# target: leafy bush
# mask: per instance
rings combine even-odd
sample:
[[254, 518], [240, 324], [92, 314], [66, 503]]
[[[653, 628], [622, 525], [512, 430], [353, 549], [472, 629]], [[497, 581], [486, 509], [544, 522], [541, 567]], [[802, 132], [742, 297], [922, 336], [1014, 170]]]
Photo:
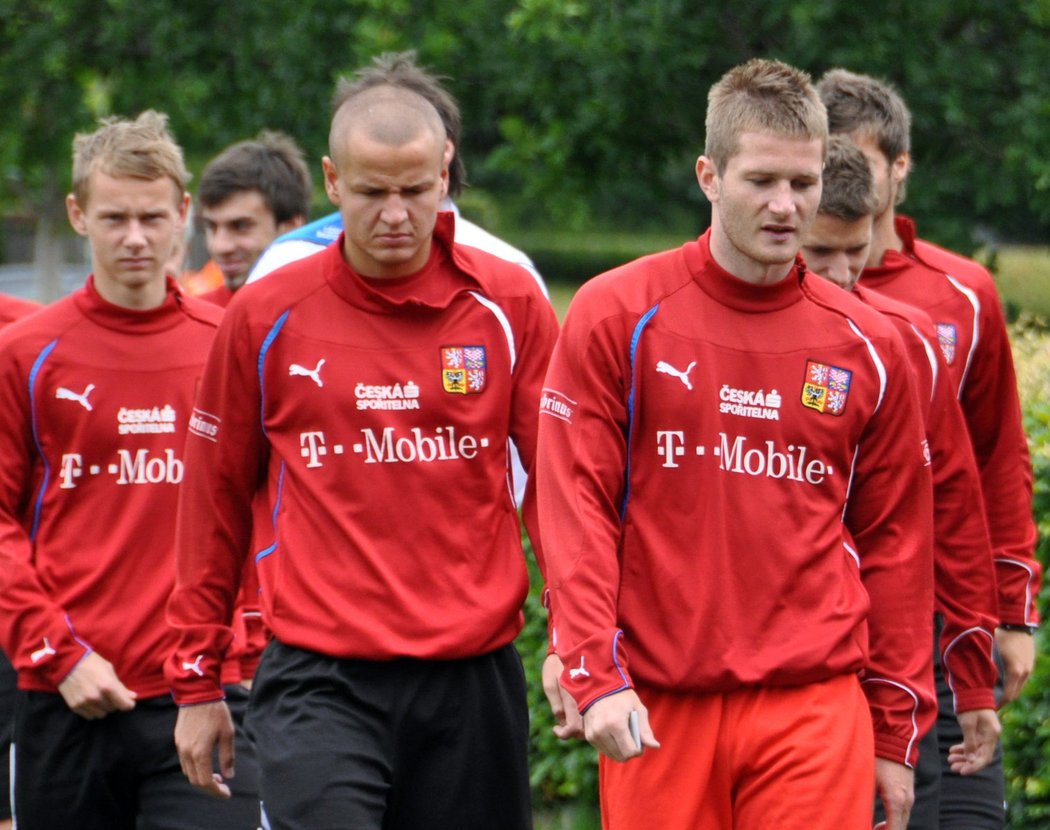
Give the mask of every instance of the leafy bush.
[[540, 808], [555, 806], [570, 801], [597, 805], [597, 755], [595, 750], [583, 741], [561, 742], [552, 732], [554, 721], [542, 689], [541, 671], [547, 648], [547, 614], [540, 601], [542, 583], [530, 547], [528, 556], [531, 586], [525, 609], [525, 626], [516, 643], [524, 663], [528, 687], [530, 718], [530, 779], [535, 805]]
[[[1041, 656], [1021, 698], [1008, 706], [1001, 712], [1003, 724], [1004, 765], [1006, 770], [1009, 826], [1013, 830], [1043, 830], [1050, 825], [1050, 663], [1045, 654], [1047, 643], [1045, 630], [1037, 634], [1037, 651]], [[1040, 538], [1036, 554], [1046, 570], [1050, 559], [1050, 340], [1045, 321], [1022, 315], [1012, 331], [1019, 387], [1034, 471], [1034, 511]], [[1049, 583], [1045, 581], [1039, 599], [1040, 616], [1046, 620], [1050, 599]]]

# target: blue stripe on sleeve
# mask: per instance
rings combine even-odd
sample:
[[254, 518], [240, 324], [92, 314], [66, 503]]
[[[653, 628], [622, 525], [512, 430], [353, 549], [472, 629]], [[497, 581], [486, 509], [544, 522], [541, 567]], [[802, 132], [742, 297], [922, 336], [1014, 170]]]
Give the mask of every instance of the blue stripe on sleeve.
[[35, 395], [36, 380], [42, 365], [57, 345], [58, 340], [54, 339], [43, 349], [34, 362], [28, 377], [28, 388], [31, 416], [31, 426], [34, 443], [43, 465], [44, 472], [37, 498], [35, 503], [32, 526], [29, 535], [30, 542], [34, 540], [38, 531], [43, 499], [50, 479], [50, 467], [43, 451], [38, 431], [37, 410]]
[[277, 320], [262, 343], [257, 362], [257, 368], [260, 392], [260, 422], [263, 433], [267, 435], [265, 424], [265, 394], [264, 367], [265, 359], [269, 349], [283, 327], [290, 313], [290, 309], [284, 312]]
[[633, 332], [630, 345], [630, 361], [631, 383], [627, 406], [628, 423], [627, 446], [627, 462], [625, 472], [625, 483], [624, 498], [621, 506], [620, 517], [622, 522], [625, 516], [630, 496], [631, 453], [633, 441], [636, 382], [637, 371], [636, 366], [637, 351], [642, 334], [645, 328], [659, 309], [659, 303], [646, 312], [639, 320]]

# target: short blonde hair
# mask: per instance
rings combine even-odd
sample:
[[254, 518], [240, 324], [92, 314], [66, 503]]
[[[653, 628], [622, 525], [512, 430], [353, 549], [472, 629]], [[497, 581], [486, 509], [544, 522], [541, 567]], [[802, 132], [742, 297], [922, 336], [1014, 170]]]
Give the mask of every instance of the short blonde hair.
[[182, 151], [168, 130], [166, 114], [147, 109], [133, 120], [119, 117], [101, 118], [99, 128], [90, 133], [76, 135], [73, 142], [73, 193], [81, 207], [86, 206], [88, 198], [88, 181], [92, 172], [99, 170], [113, 176], [155, 180], [168, 176], [176, 186], [181, 197], [191, 176], [186, 169]]
[[705, 153], [720, 173], [739, 148], [739, 137], [746, 132], [763, 132], [803, 139], [820, 139], [826, 148], [828, 132], [826, 111], [807, 73], [779, 61], [760, 59], [753, 59], [730, 70], [711, 89], [708, 96]]

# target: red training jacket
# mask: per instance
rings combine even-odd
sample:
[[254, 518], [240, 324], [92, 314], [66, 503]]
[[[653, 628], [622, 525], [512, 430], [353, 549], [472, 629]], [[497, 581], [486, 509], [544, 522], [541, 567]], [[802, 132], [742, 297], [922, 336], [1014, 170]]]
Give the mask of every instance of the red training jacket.
[[945, 619], [939, 642], [941, 663], [953, 693], [956, 713], [995, 707], [994, 688], [998, 671], [991, 654], [998, 611], [994, 564], [982, 504], [979, 478], [961, 409], [955, 396], [942, 354], [936, 345], [936, 334], [931, 318], [919, 309], [858, 285], [854, 290], [859, 298], [894, 322], [908, 350], [917, 379], [927, 439], [930, 448], [934, 493], [934, 524], [935, 606]]
[[678, 692], [719, 692], [743, 687], [805, 684], [859, 671], [872, 711], [878, 755], [913, 764], [919, 737], [933, 724], [931, 483], [915, 385], [899, 334], [881, 315], [826, 281], [807, 274], [801, 261], [780, 283], [760, 287], [735, 278], [712, 261], [707, 235], [680, 248], [630, 263], [585, 283], [573, 301], [550, 366], [540, 407], [539, 499], [557, 649], [566, 666], [561, 682], [584, 711], [593, 701], [637, 683]]
[[936, 325], [938, 339], [964, 413], [981, 478], [985, 513], [996, 565], [1000, 622], [1033, 625], [1038, 622], [1037, 598], [1041, 579], [1041, 566], [1034, 557], [1036, 531], [1032, 514], [1032, 469], [1023, 425], [1011, 349], [999, 298], [990, 276], [977, 264], [916, 239], [914, 223], [907, 217], [897, 216], [896, 229], [905, 246], [902, 252], [887, 251], [881, 267], [864, 269], [861, 283], [927, 312]]
[[[511, 642], [521, 628], [521, 609], [528, 585], [518, 517], [509, 484], [508, 438], [514, 441], [528, 470], [536, 453], [536, 411], [544, 372], [558, 327], [552, 310], [533, 277], [521, 268], [474, 248], [452, 244], [453, 217], [440, 214], [429, 263], [419, 277], [396, 281], [404, 297], [386, 293], [353, 272], [342, 257], [342, 238], [318, 254], [299, 260], [238, 291], [226, 313], [204, 376], [187, 447], [187, 484], [179, 509], [178, 584], [169, 606], [169, 619], [181, 630], [181, 641], [167, 669], [178, 703], [219, 700], [216, 666], [229, 641], [228, 616], [251, 539], [250, 505], [261, 489], [270, 507], [269, 527], [254, 528], [264, 620], [278, 641], [336, 657], [384, 660], [399, 657], [453, 659], [485, 653]], [[526, 498], [525, 526], [534, 531], [534, 507]], [[200, 665], [204, 676], [185, 670], [185, 664]]]
[[2, 331], [0, 339], [0, 459], [0, 642], [16, 667], [21, 689], [52, 692], [90, 650], [111, 661], [123, 683], [144, 699], [168, 693], [162, 665], [174, 647], [177, 635], [165, 624], [164, 607], [174, 583], [174, 523], [178, 492], [184, 475], [183, 447], [195, 390], [222, 311], [216, 307], [183, 295], [169, 279], [166, 302], [159, 308], [138, 312], [113, 305], [100, 298], [90, 277], [84, 288]]

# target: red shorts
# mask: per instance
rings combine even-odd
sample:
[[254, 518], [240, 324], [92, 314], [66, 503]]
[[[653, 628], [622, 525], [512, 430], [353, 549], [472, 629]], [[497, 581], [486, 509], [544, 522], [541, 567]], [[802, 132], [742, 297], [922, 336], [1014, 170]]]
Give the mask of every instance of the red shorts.
[[660, 748], [623, 764], [600, 757], [600, 795], [604, 830], [871, 830], [874, 789], [874, 745], [869, 706], [854, 674], [818, 683], [794, 687], [757, 687], [716, 694], [680, 695], [643, 688], [638, 690]]

